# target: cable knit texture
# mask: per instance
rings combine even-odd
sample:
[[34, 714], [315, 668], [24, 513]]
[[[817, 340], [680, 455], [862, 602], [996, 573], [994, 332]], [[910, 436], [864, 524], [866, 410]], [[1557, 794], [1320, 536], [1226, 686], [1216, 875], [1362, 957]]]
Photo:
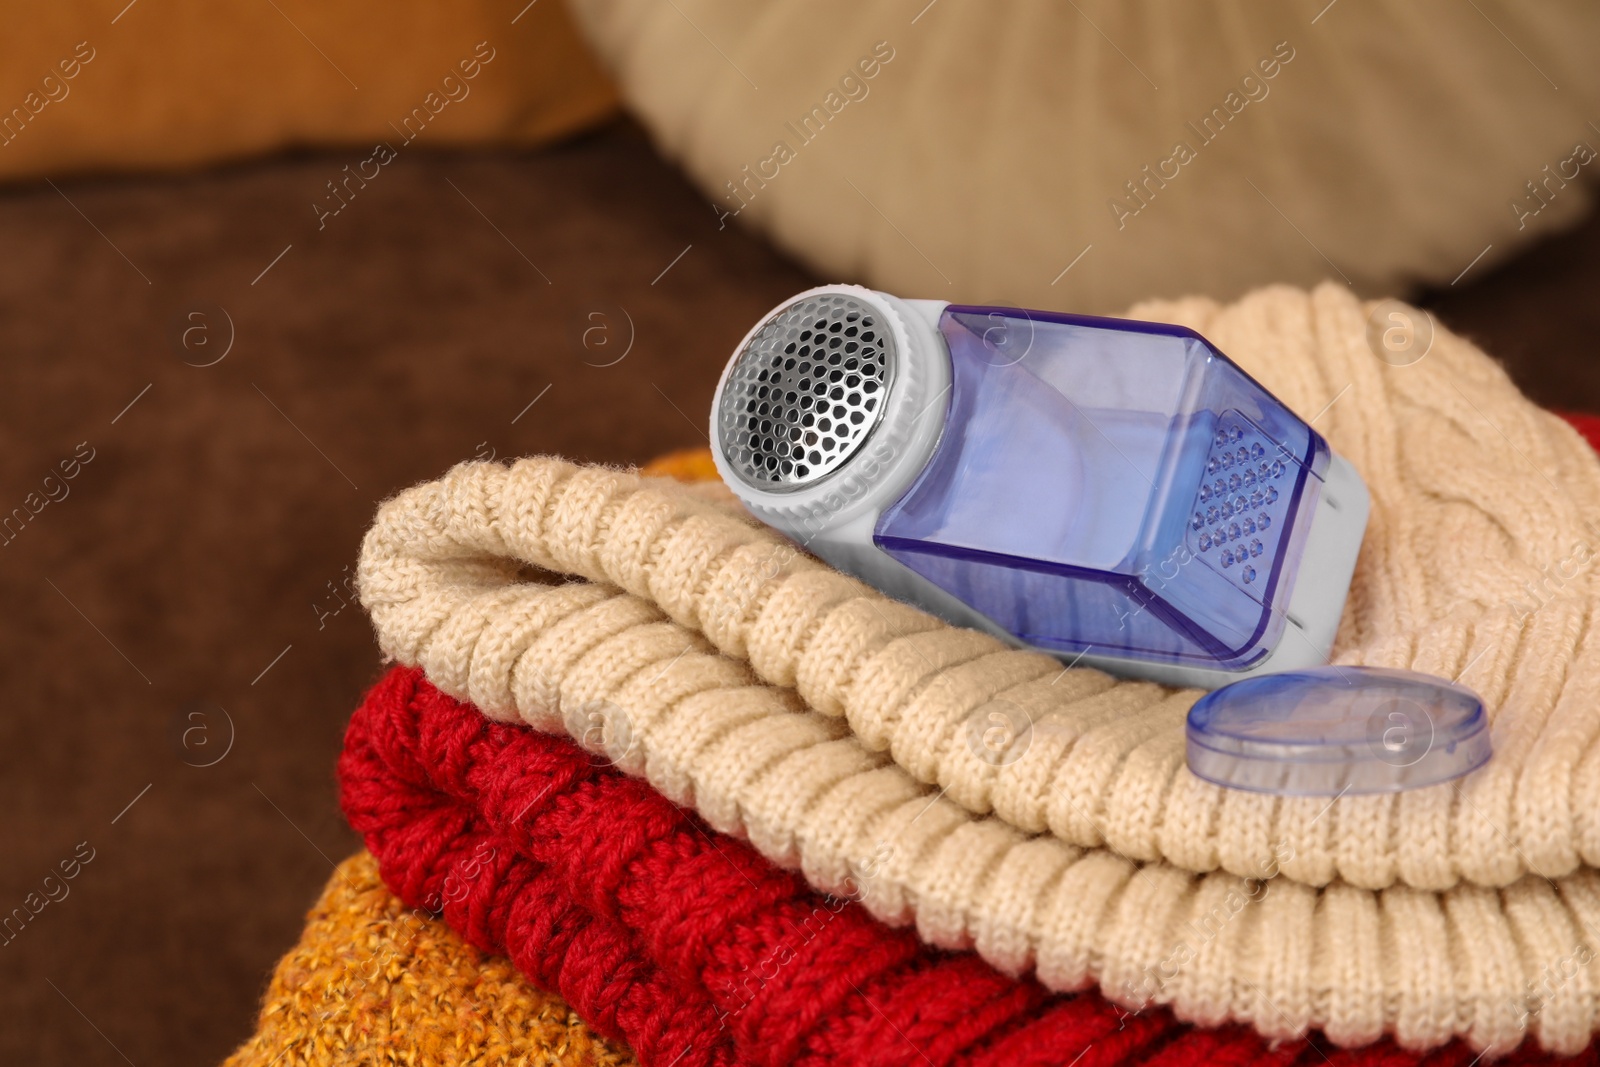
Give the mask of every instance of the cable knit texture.
[[595, 1034], [560, 998], [532, 986], [507, 959], [485, 955], [466, 944], [441, 920], [410, 909], [383, 886], [374, 857], [363, 852], [340, 863], [310, 915], [299, 943], [279, 962], [265, 995], [256, 1031], [222, 1067], [383, 1067], [399, 1063], [443, 1067], [632, 1067], [637, 1062], [627, 1050]]
[[[856, 902], [817, 894], [737, 841], [718, 834], [638, 780], [626, 778], [561, 738], [491, 721], [432, 687], [416, 670], [397, 668], [378, 684], [352, 719], [339, 767], [343, 808], [379, 859], [385, 880], [413, 906], [442, 907], [445, 920], [480, 948], [507, 951], [536, 982], [554, 985], [603, 1031], [614, 1027], [637, 1046], [644, 1067], [732, 1062], [774, 1067], [904, 1064], [908, 1067], [1153, 1064], [1395, 1065], [1466, 1065], [1475, 1054], [1460, 1041], [1432, 1054], [1405, 1053], [1387, 1042], [1355, 1052], [1299, 1041], [1273, 1046], [1244, 1028], [1203, 1029], [1179, 1025], [1163, 1010], [1138, 1015], [1117, 1010], [1097, 995], [1051, 996], [1033, 981], [1005, 978], [968, 954], [941, 954], [869, 918]], [[663, 1040], [655, 1013], [670, 1017], [674, 1039]], [[1542, 1060], [1530, 1041], [1511, 1060]]]
[[[1467, 781], [1394, 796], [1286, 800], [1218, 789], [1190, 776], [1182, 763], [1182, 718], [1196, 695], [1073, 669], [927, 617], [821, 565], [701, 492], [547, 458], [462, 466], [385, 504], [363, 547], [360, 588], [385, 652], [492, 715], [570, 734], [830, 892], [877, 864], [865, 905], [943, 947], [973, 947], [999, 967], [1065, 990], [1096, 981], [1123, 1004], [1168, 1003], [1189, 1019], [1242, 1019], [1275, 1036], [1323, 1026], [1337, 1041], [1359, 1043], [1390, 1029], [1407, 1045], [1430, 1046], [1464, 1033], [1480, 1047], [1509, 1047], [1529, 1021], [1550, 1048], [1582, 1047], [1595, 1024], [1592, 925], [1600, 915], [1600, 751], [1594, 744], [1600, 644], [1588, 624], [1594, 604], [1588, 515], [1600, 514], [1600, 465], [1574, 430], [1525, 401], [1485, 355], [1441, 329], [1421, 363], [1388, 367], [1366, 347], [1367, 308], [1331, 285], [1310, 293], [1270, 288], [1226, 308], [1201, 300], [1136, 307], [1132, 314], [1196, 327], [1319, 428], [1368, 480], [1374, 511], [1335, 653], [1340, 662], [1406, 667], [1463, 679], [1487, 698], [1497, 756]], [[972, 741], [996, 709], [1021, 709], [1032, 721], [1001, 760]], [[554, 587], [520, 581], [525, 563], [589, 581]], [[1585, 965], [1550, 989], [1547, 973], [1577, 953]], [[1227, 917], [1196, 946], [1181, 931]]]

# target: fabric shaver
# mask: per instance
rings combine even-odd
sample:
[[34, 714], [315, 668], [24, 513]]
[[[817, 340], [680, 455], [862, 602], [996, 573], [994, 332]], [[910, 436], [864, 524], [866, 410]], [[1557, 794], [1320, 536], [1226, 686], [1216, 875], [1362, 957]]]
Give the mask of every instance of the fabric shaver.
[[935, 615], [1080, 664], [1173, 685], [1213, 688], [1246, 678], [1325, 663], [1339, 622], [1367, 519], [1370, 499], [1360, 476], [1316, 431], [1197, 333], [1176, 325], [895, 297], [855, 286], [829, 285], [796, 295], [762, 319], [740, 343], [719, 384], [711, 417], [712, 454], [723, 478], [753, 514], [834, 566]]

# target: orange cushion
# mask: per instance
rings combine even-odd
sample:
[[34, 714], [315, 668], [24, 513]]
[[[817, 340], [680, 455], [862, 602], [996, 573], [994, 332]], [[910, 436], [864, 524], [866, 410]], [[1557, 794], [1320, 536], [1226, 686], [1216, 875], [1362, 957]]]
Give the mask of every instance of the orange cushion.
[[408, 136], [427, 146], [488, 142], [534, 144], [573, 132], [614, 112], [615, 92], [577, 36], [559, 0], [523, 4], [526, 0], [317, 4], [304, 0], [215, 3], [205, 0], [104, 0], [25, 5], [9, 14], [0, 41], [0, 178], [33, 177], [75, 171], [193, 167], [291, 146], [371, 146], [381, 139], [398, 149]]

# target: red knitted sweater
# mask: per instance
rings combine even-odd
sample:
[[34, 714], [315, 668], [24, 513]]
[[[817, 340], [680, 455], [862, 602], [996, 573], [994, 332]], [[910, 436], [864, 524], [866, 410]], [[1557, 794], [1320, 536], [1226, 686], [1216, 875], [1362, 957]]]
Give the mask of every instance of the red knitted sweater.
[[[1419, 1056], [1386, 1042], [1358, 1050], [1337, 1050], [1314, 1041], [1276, 1047], [1242, 1028], [1205, 1029], [1177, 1023], [1167, 1012], [1126, 1013], [1094, 993], [1052, 996], [1032, 981], [1006, 978], [972, 955], [937, 952], [920, 944], [912, 932], [884, 927], [853, 902], [819, 895], [794, 874], [776, 868], [740, 841], [715, 832], [641, 782], [596, 762], [568, 740], [491, 720], [440, 692], [415, 669], [396, 668], [374, 687], [351, 721], [338, 767], [344, 812], [378, 859], [385, 881], [407, 904], [436, 912], [474, 945], [507, 955], [537, 985], [560, 992], [594, 1028], [631, 1044], [644, 1067], [872, 1065], [1004, 1067], [1238, 1064], [1467, 1067], [1476, 1057], [1459, 1043]], [[1527, 1042], [1501, 1064], [1546, 1062], [1533, 1043]], [[1592, 1048], [1565, 1065], [1599, 1063]]]

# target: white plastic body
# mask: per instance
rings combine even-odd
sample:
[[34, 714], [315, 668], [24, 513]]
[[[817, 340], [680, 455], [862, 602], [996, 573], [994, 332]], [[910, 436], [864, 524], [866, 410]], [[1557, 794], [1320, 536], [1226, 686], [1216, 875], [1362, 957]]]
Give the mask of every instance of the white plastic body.
[[[1246, 669], [1236, 670], [1096, 654], [1092, 648], [1077, 655], [1032, 646], [887, 554], [873, 540], [880, 514], [902, 496], [933, 455], [945, 423], [952, 372], [949, 353], [937, 324], [948, 301], [907, 300], [857, 286], [827, 285], [798, 294], [770, 313], [813, 295], [842, 292], [876, 309], [895, 337], [897, 365], [881, 420], [845, 467], [812, 485], [781, 492], [756, 489], [744, 482], [724, 461], [717, 416], [729, 370], [724, 371], [712, 404], [711, 451], [722, 478], [754, 515], [841, 571], [855, 575], [885, 593], [959, 625], [989, 633], [1014, 646], [1042, 651], [1069, 663], [1173, 686], [1213, 689], [1245, 678], [1326, 664], [1336, 634], [1368, 518], [1371, 500], [1361, 477], [1347, 461], [1333, 453], [1323, 481], [1291, 591], [1282, 635], [1267, 656]], [[737, 357], [771, 315], [758, 322], [734, 350]]]

